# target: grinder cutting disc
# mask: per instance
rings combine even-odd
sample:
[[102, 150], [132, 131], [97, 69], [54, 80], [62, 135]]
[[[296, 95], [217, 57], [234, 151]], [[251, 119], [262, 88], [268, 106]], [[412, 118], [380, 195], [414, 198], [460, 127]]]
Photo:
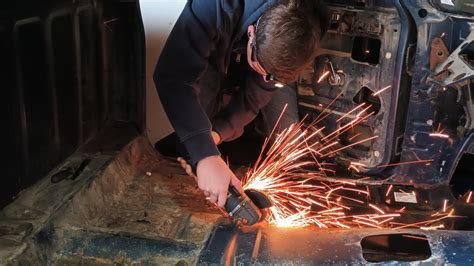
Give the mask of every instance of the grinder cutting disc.
[[269, 208], [273, 205], [267, 196], [263, 193], [257, 190], [253, 189], [248, 189], [246, 190], [245, 191], [246, 195], [250, 198], [253, 203], [260, 209], [264, 209]]

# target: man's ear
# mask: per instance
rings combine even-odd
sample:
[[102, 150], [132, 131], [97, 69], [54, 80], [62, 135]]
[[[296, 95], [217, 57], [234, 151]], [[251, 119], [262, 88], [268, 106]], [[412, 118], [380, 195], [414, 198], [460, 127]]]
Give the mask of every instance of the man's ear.
[[249, 39], [250, 38], [254, 36], [255, 34], [255, 29], [254, 25], [249, 25], [247, 31]]

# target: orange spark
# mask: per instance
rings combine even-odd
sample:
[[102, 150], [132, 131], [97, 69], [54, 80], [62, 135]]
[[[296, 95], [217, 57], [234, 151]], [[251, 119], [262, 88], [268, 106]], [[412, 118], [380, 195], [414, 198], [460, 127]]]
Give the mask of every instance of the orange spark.
[[444, 228], [444, 224], [440, 224], [442, 225], [433, 226], [425, 227], [420, 227], [421, 230], [431, 230], [442, 229]]
[[376, 92], [373, 93], [372, 96], [376, 96], [389, 89], [393, 86], [391, 85], [389, 85], [385, 87]]
[[469, 204], [471, 199], [472, 195], [473, 192], [471, 190], [468, 194], [466, 201], [467, 204]]
[[350, 141], [351, 141], [361, 135], [362, 135], [362, 133], [358, 133], [348, 139]]
[[437, 128], [434, 132], [429, 134], [430, 137], [435, 137], [449, 139], [449, 135], [448, 134], [444, 134], [444, 129], [441, 129], [441, 123], [439, 123]]
[[325, 71], [319, 78], [317, 82], [318, 84], [322, 82], [322, 80], [323, 80], [328, 77], [328, 76], [330, 73], [329, 69], [328, 71]]
[[351, 170], [352, 169], [358, 173], [360, 173], [360, 170], [357, 168], [358, 167], [352, 164], [350, 164], [348, 168], [348, 170]]
[[446, 212], [447, 209], [447, 205], [448, 201], [449, 200], [445, 199], [443, 205], [443, 212]]
[[384, 196], [388, 197], [389, 194], [393, 187], [393, 185], [390, 185], [386, 192], [386, 195]]
[[321, 156], [321, 157], [325, 157], [333, 154], [343, 150], [359, 144], [370, 141], [371, 140], [378, 138], [378, 136], [373, 136], [368, 138], [367, 138], [363, 140], [359, 141], [335, 150], [329, 153], [327, 153]]
[[346, 113], [337, 120], [337, 122], [340, 122], [341, 120], [349, 115], [358, 109], [364, 106], [367, 103], [363, 103], [359, 105], [354, 108], [348, 112]]
[[432, 133], [430, 134], [429, 135], [429, 136], [434, 137], [444, 138], [449, 139], [449, 135], [445, 134], [437, 133]]
[[405, 162], [389, 164], [381, 165], [377, 167], [379, 168], [388, 167], [404, 165], [417, 164], [428, 164], [434, 161], [431, 159], [429, 160], [420, 160]]
[[406, 210], [406, 207], [402, 207], [401, 209], [396, 212], [398, 212], [402, 213], [403, 212]]
[[377, 211], [382, 214], [385, 214], [385, 212], [378, 207], [372, 204], [370, 204], [368, 205]]
[[413, 235], [401, 235], [406, 238], [410, 238], [414, 239], [427, 241], [428, 240], [427, 238]]

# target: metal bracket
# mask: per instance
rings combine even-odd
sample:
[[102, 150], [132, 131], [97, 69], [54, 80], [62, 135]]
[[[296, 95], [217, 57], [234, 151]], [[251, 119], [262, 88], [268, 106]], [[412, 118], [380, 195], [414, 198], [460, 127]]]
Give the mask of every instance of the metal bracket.
[[[474, 42], [474, 23], [470, 23], [470, 29], [471, 31], [462, 44], [453, 51], [445, 61], [437, 66], [432, 73], [431, 78], [436, 82], [444, 86], [450, 86], [456, 83], [461, 82], [465, 80], [474, 78], [474, 66], [469, 63], [465, 57], [460, 54], [470, 43]], [[439, 75], [443, 75], [442, 79]]]

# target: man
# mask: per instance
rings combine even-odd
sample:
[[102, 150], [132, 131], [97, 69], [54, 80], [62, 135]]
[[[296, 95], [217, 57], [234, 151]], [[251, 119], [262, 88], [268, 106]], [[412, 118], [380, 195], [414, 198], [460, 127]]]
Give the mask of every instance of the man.
[[[295, 81], [300, 72], [313, 62], [315, 52], [322, 35], [321, 24], [325, 20], [313, 0], [188, 0], [185, 7], [169, 37], [156, 67], [154, 78], [157, 89], [164, 108], [180, 140], [189, 155], [189, 163], [196, 166], [196, 178], [199, 187], [211, 202], [224, 206], [227, 196], [229, 184], [242, 191], [241, 184], [221, 157], [216, 145], [224, 141], [233, 140], [242, 134], [244, 126], [251, 122], [262, 108], [270, 102], [282, 107], [285, 101], [291, 103], [292, 107], [291, 115], [282, 123], [286, 125], [297, 121], [296, 96], [290, 87], [283, 85]], [[242, 86], [232, 94], [230, 101], [223, 107], [217, 104], [221, 88], [210, 83], [208, 72], [216, 72], [213, 79], [218, 85], [221, 78], [229, 76], [235, 62], [242, 63], [236, 72], [245, 74], [237, 78]], [[282, 109], [267, 112], [267, 124], [273, 124]], [[239, 52], [239, 45], [243, 43], [246, 48]]]

